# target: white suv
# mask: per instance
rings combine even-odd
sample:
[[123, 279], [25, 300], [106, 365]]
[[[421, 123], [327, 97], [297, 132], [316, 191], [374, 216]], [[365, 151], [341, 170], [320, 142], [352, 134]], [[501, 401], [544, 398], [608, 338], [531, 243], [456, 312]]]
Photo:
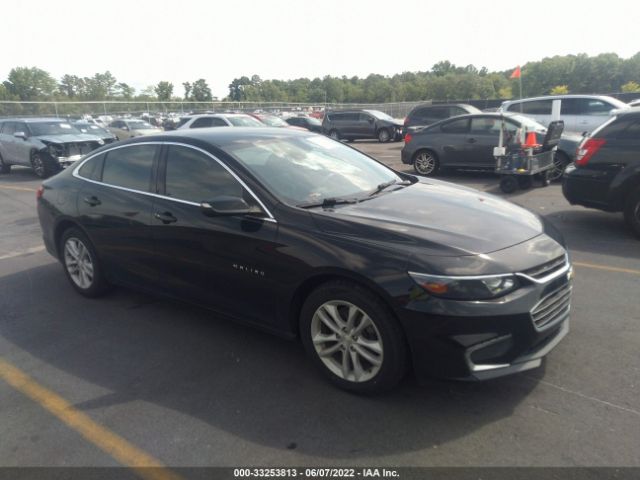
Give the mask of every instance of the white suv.
[[629, 108], [628, 105], [612, 97], [606, 96], [584, 95], [560, 95], [537, 97], [503, 102], [499, 111], [519, 113], [532, 118], [546, 126], [553, 120], [562, 119], [565, 124], [565, 131], [579, 133], [590, 132], [606, 121], [610, 116], [611, 111], [616, 109]]

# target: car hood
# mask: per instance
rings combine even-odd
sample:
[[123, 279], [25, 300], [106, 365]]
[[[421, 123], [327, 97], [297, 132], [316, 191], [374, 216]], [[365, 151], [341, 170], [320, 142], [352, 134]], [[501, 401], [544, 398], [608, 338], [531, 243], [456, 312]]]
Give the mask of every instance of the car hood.
[[538, 216], [516, 205], [489, 194], [443, 182], [421, 181], [410, 186], [355, 204], [338, 206], [333, 209], [313, 210], [313, 216], [320, 229], [327, 233], [371, 243], [395, 243], [408, 250], [417, 249], [423, 255], [441, 255], [450, 256], [487, 254], [524, 242], [544, 232], [544, 224]]
[[156, 128], [152, 128], [150, 129], [132, 129], [131, 132], [134, 132], [141, 135], [151, 135], [159, 133], [163, 132], [161, 131], [163, 130]]
[[102, 141], [102, 139], [94, 135], [79, 133], [81, 134], [72, 134], [52, 135], [48, 135], [36, 136], [37, 139], [43, 142], [62, 144], [67, 143], [71, 143], [86, 142], [91, 141], [98, 142]]

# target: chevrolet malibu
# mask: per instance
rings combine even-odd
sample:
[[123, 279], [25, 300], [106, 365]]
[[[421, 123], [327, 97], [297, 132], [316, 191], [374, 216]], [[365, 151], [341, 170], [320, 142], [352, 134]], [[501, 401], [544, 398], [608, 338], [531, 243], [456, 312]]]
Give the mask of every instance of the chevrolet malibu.
[[411, 367], [418, 377], [433, 376], [461, 379], [488, 379], [537, 367], [568, 332], [572, 271], [563, 238], [551, 225], [533, 213], [482, 192], [394, 171], [352, 148], [324, 136], [289, 129], [247, 128], [239, 129], [194, 129], [135, 139], [100, 148], [60, 174], [44, 182], [38, 192], [38, 211], [46, 249], [60, 261], [72, 287], [83, 296], [97, 297], [116, 284], [201, 305], [216, 313], [302, 342], [310, 358], [325, 375], [342, 389], [368, 393], [393, 387]]

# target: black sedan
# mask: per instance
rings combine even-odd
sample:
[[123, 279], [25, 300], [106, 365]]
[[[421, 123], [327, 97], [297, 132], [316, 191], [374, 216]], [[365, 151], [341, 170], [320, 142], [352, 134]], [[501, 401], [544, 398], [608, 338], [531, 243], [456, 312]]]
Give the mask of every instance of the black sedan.
[[477, 191], [397, 172], [346, 145], [323, 136], [289, 129], [243, 128], [176, 131], [105, 146], [43, 184], [37, 195], [38, 212], [47, 250], [61, 261], [72, 288], [90, 298], [105, 293], [111, 285], [120, 285], [199, 304], [215, 312], [284, 336], [300, 339], [315, 364], [338, 386], [361, 393], [393, 387], [411, 366], [417, 374], [474, 379], [491, 378], [537, 367], [568, 331], [571, 267], [562, 237], [550, 224], [536, 215], [510, 203]]
[[[493, 148], [498, 146], [500, 128], [506, 131], [503, 138], [506, 144], [514, 139], [519, 128], [536, 132], [538, 143], [542, 143], [546, 130], [544, 126], [529, 118], [517, 114], [480, 113], [457, 116], [437, 123], [418, 131], [405, 134], [405, 144], [401, 153], [402, 163], [413, 165], [416, 172], [425, 176], [436, 175], [440, 168], [494, 169], [496, 164], [493, 154]], [[565, 168], [572, 160], [578, 145], [582, 138], [576, 135], [563, 134], [554, 158], [554, 169], [550, 171], [549, 180], [560, 179]]]
[[322, 133], [322, 123], [318, 119], [305, 116], [299, 116], [295, 117], [290, 117], [285, 120], [289, 125], [304, 128], [312, 132]]

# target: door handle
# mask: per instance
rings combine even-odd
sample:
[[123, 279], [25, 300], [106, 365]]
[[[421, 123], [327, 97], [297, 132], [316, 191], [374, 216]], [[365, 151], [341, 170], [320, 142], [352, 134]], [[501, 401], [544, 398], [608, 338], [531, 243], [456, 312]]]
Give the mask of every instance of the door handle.
[[93, 207], [101, 204], [101, 201], [95, 196], [89, 196], [84, 198], [84, 202]]
[[155, 214], [154, 212], [154, 217], [159, 220], [163, 223], [166, 224], [173, 223], [177, 222], [177, 218], [173, 216], [170, 212], [166, 212], [162, 213], [156, 212]]

